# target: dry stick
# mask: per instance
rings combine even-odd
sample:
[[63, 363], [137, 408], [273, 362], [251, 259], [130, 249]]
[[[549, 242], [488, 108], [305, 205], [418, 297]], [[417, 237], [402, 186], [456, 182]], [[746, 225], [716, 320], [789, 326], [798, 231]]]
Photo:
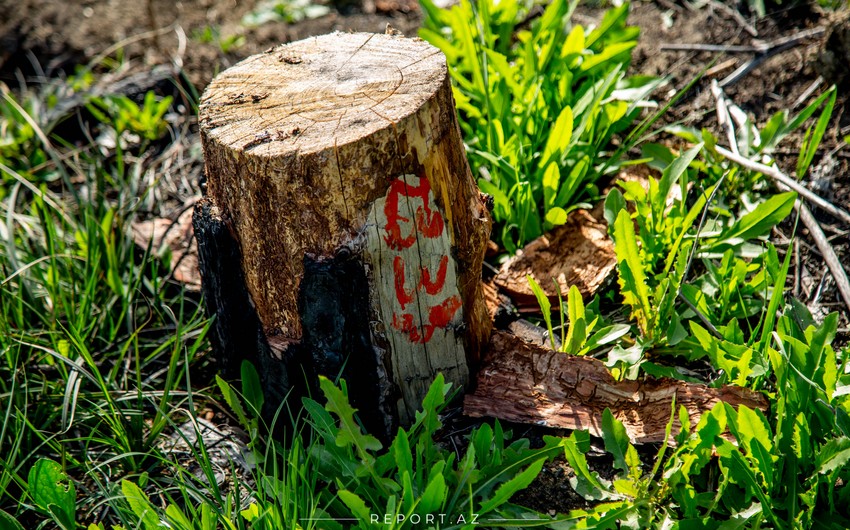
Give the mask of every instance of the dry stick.
[[[701, 232], [705, 222], [710, 205], [727, 174], [726, 172], [715, 185], [704, 206], [697, 229], [696, 239], [690, 251], [676, 296], [682, 300], [697, 316], [715, 337], [722, 339], [722, 335], [707, 317], [689, 300], [682, 294], [681, 287], [686, 279], [697, 248]], [[711, 92], [716, 98], [717, 109], [716, 113], [720, 126], [726, 131], [731, 147], [737, 151], [737, 146], [734, 129], [723, 92], [717, 85], [716, 80], [712, 80]]]
[[[846, 305], [850, 310], [850, 281], [839, 259], [816, 220], [807, 206], [798, 200], [794, 206], [815, 242], [836, 282], [839, 291]], [[776, 168], [764, 165], [747, 159], [718, 146], [716, 149], [721, 155], [747, 169], [753, 170], [775, 179], [780, 190], [791, 189], [825, 209], [823, 204], [827, 204], [832, 209], [832, 213], [846, 221], [850, 222], [850, 215], [829, 203], [798, 184]]]
[[802, 31], [790, 36], [774, 40], [767, 44], [766, 49], [741, 66], [720, 82], [720, 87], [730, 86], [745, 76], [767, 59], [779, 53], [795, 47], [805, 40], [819, 35], [825, 32], [825, 28], [821, 27], [817, 27], [811, 29]]
[[736, 66], [738, 62], [738, 59], [733, 57], [709, 69], [705, 73], [705, 77], [712, 77], [728, 69]]
[[736, 20], [744, 30], [754, 37], [758, 37], [758, 33], [755, 27], [751, 25], [741, 13], [735, 9], [717, 0], [712, 0], [708, 3], [713, 7], [726, 13]]
[[822, 76], [818, 76], [816, 80], [810, 84], [808, 88], [799, 96], [791, 106], [791, 110], [795, 109], [804, 103], [814, 92], [820, 85], [824, 80]]
[[825, 235], [807, 206], [798, 201], [794, 204], [799, 212], [803, 222], [808, 229], [817, 246], [820, 250], [827, 265], [832, 273], [837, 285], [839, 291], [848, 309], [850, 309], [850, 281], [834, 249], [827, 240]]
[[770, 48], [764, 46], [750, 45], [732, 45], [693, 43], [664, 43], [660, 45], [660, 50], [665, 51], [699, 51], [714, 52], [737, 53], [761, 53], [766, 51]]
[[825, 27], [816, 27], [785, 37], [766, 42], [758, 42], [752, 45], [730, 45], [698, 44], [661, 44], [660, 49], [664, 51], [700, 51], [734, 53], [755, 53], [755, 57], [749, 60], [720, 82], [721, 88], [730, 85], [736, 82], [764, 61], [772, 56], [796, 46], [805, 40], [825, 33]]
[[736, 155], [740, 154], [738, 148], [734, 129], [724, 93], [716, 80], [712, 80], [710, 89], [712, 94], [716, 100], [716, 114], [720, 126], [725, 132], [731, 148]]
[[837, 207], [798, 183], [798, 182], [784, 174], [779, 169], [756, 162], [734, 153], [720, 146], [716, 146], [716, 151], [729, 160], [747, 169], [761, 173], [766, 176], [771, 177], [779, 183], [796, 192], [803, 197], [832, 215], [836, 218], [850, 224], [850, 213], [842, 209]]

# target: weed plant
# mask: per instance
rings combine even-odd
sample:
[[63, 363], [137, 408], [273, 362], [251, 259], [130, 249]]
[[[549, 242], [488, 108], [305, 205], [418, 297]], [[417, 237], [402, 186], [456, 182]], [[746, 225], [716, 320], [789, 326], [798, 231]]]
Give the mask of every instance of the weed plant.
[[644, 99], [656, 85], [654, 78], [625, 75], [640, 29], [627, 25], [628, 3], [607, 12], [597, 27], [589, 30], [570, 21], [577, 1], [555, 0], [543, 8], [529, 1], [463, 0], [449, 10], [438, 9], [428, 0], [421, 0], [425, 15], [420, 36], [445, 52], [454, 86], [454, 93], [470, 163], [482, 191], [493, 196], [497, 238], [509, 253], [555, 226], [565, 223], [568, 213], [584, 201], [598, 197], [597, 180], [618, 166], [618, 160], [607, 156], [616, 135], [626, 130], [649, 102]]

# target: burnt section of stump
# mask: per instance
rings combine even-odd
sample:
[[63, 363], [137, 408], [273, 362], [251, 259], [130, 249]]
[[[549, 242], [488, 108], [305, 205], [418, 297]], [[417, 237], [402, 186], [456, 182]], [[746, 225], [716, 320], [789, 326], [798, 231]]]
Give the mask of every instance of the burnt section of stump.
[[[349, 399], [352, 405], [361, 412], [360, 417], [368, 431], [388, 441], [396, 427], [388, 402], [389, 392], [375, 392], [381, 385], [380, 372], [382, 352], [372, 345], [370, 319], [369, 284], [363, 261], [347, 247], [341, 247], [332, 258], [324, 258], [306, 254], [303, 261], [303, 277], [299, 289], [298, 302], [302, 333], [301, 343], [298, 347], [302, 352], [303, 367], [309, 379], [312, 396], [319, 396], [318, 376], [323, 375], [333, 380], [340, 377], [349, 382]], [[377, 410], [383, 411], [379, 414], [368, 413]]]

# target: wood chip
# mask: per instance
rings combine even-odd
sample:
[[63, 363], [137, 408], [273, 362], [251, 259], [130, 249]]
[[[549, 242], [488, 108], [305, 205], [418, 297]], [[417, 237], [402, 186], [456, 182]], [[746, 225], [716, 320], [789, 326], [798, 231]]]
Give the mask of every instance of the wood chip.
[[566, 223], [526, 245], [519, 254], [505, 263], [494, 280], [495, 284], [512, 299], [521, 313], [539, 311], [537, 301], [528, 284], [526, 275], [532, 275], [553, 303], [557, 303], [558, 291], [552, 280], [554, 278], [564, 298], [567, 294], [571, 285], [575, 285], [584, 297], [590, 296], [600, 288], [617, 266], [613, 243], [608, 236], [605, 223], [598, 220], [584, 210], [577, 210], [571, 213]]
[[156, 218], [145, 221], [133, 223], [131, 228], [134, 241], [140, 248], [147, 248], [152, 240], [152, 250], [154, 255], [160, 255], [166, 248], [171, 250], [171, 259], [170, 263], [173, 278], [184, 285], [189, 291], [201, 291], [201, 279], [198, 266], [197, 246], [193, 235], [192, 220], [193, 208], [187, 208], [175, 221], [163, 218]]

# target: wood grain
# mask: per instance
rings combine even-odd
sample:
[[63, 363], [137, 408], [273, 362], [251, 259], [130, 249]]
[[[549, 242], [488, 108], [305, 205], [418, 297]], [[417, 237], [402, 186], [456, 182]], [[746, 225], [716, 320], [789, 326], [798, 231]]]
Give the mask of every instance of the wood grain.
[[505, 262], [493, 282], [511, 298], [520, 311], [539, 312], [539, 306], [527, 280], [527, 275], [533, 276], [554, 305], [558, 306], [558, 290], [565, 300], [570, 287], [575, 285], [584, 297], [592, 296], [613, 272], [616, 267], [616, 259], [613, 244], [607, 233], [606, 225], [584, 210], [574, 210], [570, 215], [566, 223], [529, 243], [514, 257]]

